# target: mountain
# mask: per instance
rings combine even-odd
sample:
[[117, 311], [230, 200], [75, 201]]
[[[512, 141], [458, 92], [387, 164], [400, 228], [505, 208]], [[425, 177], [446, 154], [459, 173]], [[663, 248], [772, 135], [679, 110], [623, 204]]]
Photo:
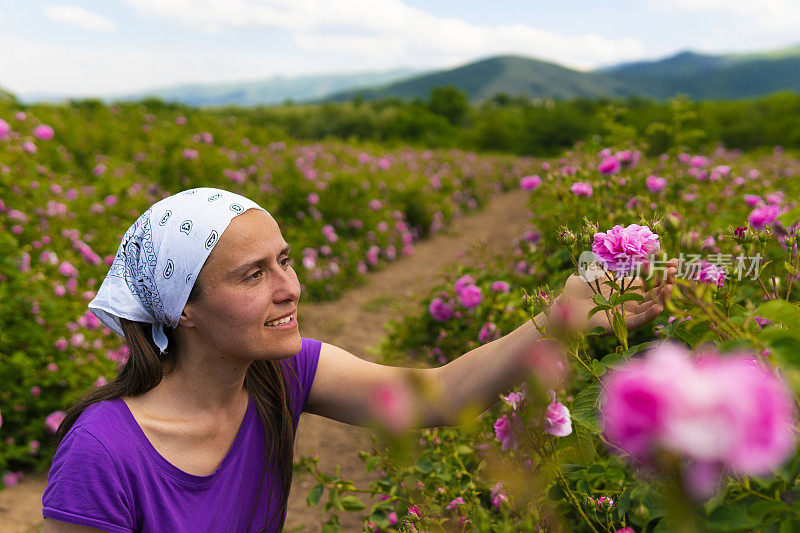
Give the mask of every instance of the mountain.
[[343, 101], [360, 94], [365, 100], [392, 96], [403, 98], [427, 98], [432, 86], [453, 85], [467, 92], [470, 100], [477, 101], [489, 98], [500, 92], [513, 96], [521, 94], [532, 97], [564, 98], [610, 96], [623, 96], [630, 93], [623, 85], [603, 73], [588, 73], [572, 70], [553, 63], [512, 55], [506, 55], [489, 58], [452, 69], [429, 73], [376, 88], [353, 89], [329, 96], [324, 100]]
[[484, 100], [501, 91], [511, 96], [522, 95], [533, 98], [612, 97], [638, 96], [665, 99], [684, 92], [694, 99], [725, 99], [748, 98], [783, 90], [800, 92], [800, 46], [755, 54], [707, 55], [686, 51], [661, 60], [625, 63], [588, 72], [576, 71], [556, 64], [519, 56], [496, 56], [459, 67], [420, 75], [416, 77], [377, 87], [350, 90], [328, 96], [324, 100], [337, 101], [348, 100], [358, 95], [366, 99], [389, 97], [412, 98], [426, 98], [431, 88], [444, 85], [453, 85], [465, 91], [473, 102]]
[[[289, 100], [301, 102], [317, 99], [324, 95], [349, 89], [354, 87], [384, 84], [411, 76], [419, 72], [411, 69], [395, 69], [389, 71], [285, 77], [277, 76], [262, 80], [209, 84], [194, 84], [157, 88], [130, 94], [109, 95], [102, 98], [105, 102], [139, 100], [149, 97], [156, 97], [165, 101], [182, 103], [187, 105], [200, 106], [240, 105], [245, 106], [277, 104]], [[22, 100], [27, 103], [42, 101], [58, 102], [68, 98], [63, 95], [39, 93], [23, 95]]]
[[637, 94], [663, 99], [682, 93], [688, 94], [693, 99], [734, 99], [755, 97], [783, 90], [800, 92], [800, 46], [756, 54], [725, 55], [715, 56], [684, 52], [659, 61], [631, 63], [615, 66], [602, 71], [627, 86], [635, 87]]
[[[669, 57], [653, 61], [628, 62], [587, 72], [580, 71], [532, 58], [513, 55], [494, 56], [454, 68], [424, 72], [407, 69], [386, 71], [292, 77], [275, 77], [258, 81], [216, 84], [196, 84], [154, 89], [133, 94], [105, 97], [105, 102], [135, 100], [151, 96], [195, 106], [239, 105], [244, 106], [278, 104], [290, 99], [296, 102], [346, 101], [358, 96], [367, 99], [390, 97], [427, 99], [433, 86], [453, 85], [465, 91], [473, 102], [486, 100], [499, 93], [515, 96], [555, 99], [640, 96], [664, 100], [681, 92], [693, 99], [733, 99], [754, 97], [782, 90], [800, 92], [800, 44], [789, 48], [746, 54], [711, 55], [685, 51]], [[64, 100], [63, 95], [17, 95], [22, 102]]]

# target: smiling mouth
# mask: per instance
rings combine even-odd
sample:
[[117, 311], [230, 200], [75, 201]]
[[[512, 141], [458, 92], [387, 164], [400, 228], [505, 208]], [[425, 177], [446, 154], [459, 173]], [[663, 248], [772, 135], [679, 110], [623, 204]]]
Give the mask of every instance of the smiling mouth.
[[295, 312], [287, 317], [277, 320], [265, 323], [265, 327], [278, 327], [278, 326], [291, 324], [292, 322], [296, 321]]

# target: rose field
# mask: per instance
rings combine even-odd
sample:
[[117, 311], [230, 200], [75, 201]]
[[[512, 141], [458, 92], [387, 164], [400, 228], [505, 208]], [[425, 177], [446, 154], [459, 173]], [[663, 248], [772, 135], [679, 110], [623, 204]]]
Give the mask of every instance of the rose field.
[[[53, 437], [68, 404], [112, 380], [128, 355], [122, 341], [87, 310], [127, 227], [153, 202], [194, 186], [220, 187], [253, 199], [274, 215], [292, 248], [305, 302], [335, 301], [388, 264], [414, 255], [414, 244], [452, 226], [505, 191], [525, 189], [533, 216], [509, 253], [481, 257], [481, 268], [454, 265], [417, 311], [389, 322], [376, 361], [391, 366], [440, 367], [533, 321], [542, 338], [525, 354], [527, 373], [488, 410], [474, 407], [453, 414], [459, 425], [419, 428], [413, 405], [417, 396], [445, 406], [447, 399], [415, 383], [384, 389], [374, 397], [374, 447], [359, 454], [366, 472], [378, 472], [379, 480], [365, 487], [321, 467], [315, 455], [295, 456], [295, 473], [318, 481], [307, 495], [308, 513], [334, 512], [324, 530], [338, 531], [339, 515], [357, 513], [365, 531], [582, 531], [590, 532], [743, 531], [785, 532], [800, 531], [800, 462], [797, 407], [800, 390], [800, 235], [800, 154], [777, 145], [745, 152], [720, 145], [692, 145], [674, 129], [662, 152], [619, 124], [555, 157], [538, 157], [328, 138], [316, 141], [292, 138], [281, 129], [248, 122], [245, 112], [231, 114], [144, 104], [29, 106], [0, 104], [0, 487], [11, 487], [32, 472], [47, 472], [55, 452]], [[670, 259], [678, 260], [676, 280], [664, 309], [651, 321], [629, 331], [625, 323], [647, 292], [664, 279]], [[586, 291], [591, 307], [559, 305], [561, 291]], [[601, 269], [587, 271], [588, 251]], [[363, 495], [378, 496], [379, 503], [367, 507]]]

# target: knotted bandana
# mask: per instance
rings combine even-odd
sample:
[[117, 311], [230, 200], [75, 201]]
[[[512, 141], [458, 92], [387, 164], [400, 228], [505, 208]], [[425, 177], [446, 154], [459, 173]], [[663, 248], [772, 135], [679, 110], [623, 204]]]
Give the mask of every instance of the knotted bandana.
[[176, 328], [197, 276], [216, 243], [233, 218], [252, 208], [265, 210], [256, 203], [240, 195], [216, 188], [201, 187], [184, 191], [161, 200], [146, 210], [127, 231], [123, 237], [113, 262], [96, 296], [88, 305], [93, 314], [113, 331], [124, 338], [119, 317], [152, 324], [152, 338], [163, 354], [168, 343], [163, 327]]

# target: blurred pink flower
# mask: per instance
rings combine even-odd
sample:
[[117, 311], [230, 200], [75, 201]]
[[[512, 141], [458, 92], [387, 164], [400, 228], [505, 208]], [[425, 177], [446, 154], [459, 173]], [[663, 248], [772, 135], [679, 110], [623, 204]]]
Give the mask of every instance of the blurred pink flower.
[[51, 433], [56, 433], [57, 430], [61, 422], [63, 421], [65, 414], [63, 411], [59, 410], [48, 415], [45, 420], [45, 424], [48, 429]]
[[464, 503], [463, 498], [459, 496], [446, 505], [446, 509], [450, 510], [455, 509], [456, 509], [458, 505], [463, 505]]
[[9, 133], [10, 133], [11, 129], [10, 125], [5, 121], [1, 119], [0, 120], [0, 140], [4, 140], [7, 138]]
[[396, 383], [392, 382], [381, 385], [371, 391], [369, 395], [369, 408], [383, 426], [393, 433], [401, 433], [411, 428], [414, 424], [415, 413], [413, 411], [414, 397], [408, 384], [404, 382]]
[[576, 182], [571, 186], [570, 190], [577, 196], [591, 197], [593, 194], [593, 190], [591, 185], [587, 183], [581, 182]]
[[550, 434], [559, 437], [564, 437], [572, 433], [572, 425], [569, 410], [563, 404], [555, 401], [555, 391], [550, 389], [551, 402], [548, 406], [545, 414], [544, 427], [545, 431]]
[[751, 213], [748, 218], [748, 221], [753, 228], [757, 230], [763, 230], [768, 226], [774, 224], [780, 213], [780, 206], [776, 204], [766, 205], [767, 206], [756, 207]]
[[764, 475], [779, 467], [793, 452], [798, 438], [794, 430], [797, 423], [794, 399], [787, 385], [770, 370], [767, 364], [755, 363], [753, 355], [741, 354], [720, 355], [714, 351], [706, 351], [693, 360], [681, 345], [664, 343], [651, 350], [644, 358], [629, 361], [617, 370], [606, 375], [600, 401], [600, 415], [608, 439], [633, 456], [647, 461], [658, 447], [670, 449], [698, 462], [698, 468], [706, 468], [714, 464], [723, 465], [750, 475]]
[[761, 203], [763, 203], [761, 197], [757, 195], [747, 194], [744, 195], [744, 200], [747, 205], [753, 207]]
[[408, 511], [407, 516], [413, 516], [417, 518], [421, 518], [421, 512], [418, 506], [417, 505], [413, 505], [408, 508]]
[[664, 178], [652, 175], [646, 179], [646, 185], [648, 189], [653, 193], [657, 193], [664, 189], [666, 185], [666, 179]]
[[508, 294], [510, 291], [510, 287], [508, 283], [504, 281], [496, 281], [492, 283], [491, 288], [492, 291], [497, 292]]
[[461, 290], [458, 294], [459, 302], [466, 308], [472, 308], [478, 306], [482, 300], [480, 288], [474, 285], [468, 285]]
[[484, 343], [498, 339], [501, 335], [500, 331], [494, 323], [490, 322], [486, 322], [482, 327], [479, 333], [479, 342]]
[[36, 138], [40, 140], [48, 140], [52, 139], [54, 135], [54, 131], [51, 126], [42, 124], [34, 128], [33, 133]]
[[519, 445], [519, 439], [525, 428], [522, 419], [516, 413], [512, 413], [512, 417], [510, 421], [508, 416], [504, 415], [495, 422], [493, 426], [495, 430], [495, 436], [502, 443], [501, 450], [504, 451], [511, 449], [517, 449]]
[[536, 175], [528, 176], [522, 178], [520, 182], [521, 189], [529, 190], [535, 190], [541, 185], [542, 181], [540, 177]]
[[499, 509], [503, 502], [508, 502], [508, 495], [503, 486], [502, 482], [498, 481], [491, 489], [490, 496], [491, 494], [491, 502], [494, 507]]
[[27, 141], [22, 144], [23, 151], [30, 154], [34, 153], [37, 151], [37, 147], [33, 142]]
[[619, 159], [615, 156], [609, 156], [604, 158], [598, 166], [597, 170], [602, 174], [607, 175], [612, 175], [618, 173], [621, 169], [621, 163]]
[[453, 314], [453, 310], [451, 306], [446, 303], [440, 298], [438, 297], [431, 301], [429, 308], [429, 312], [434, 319], [440, 322], [445, 322], [451, 318]]

